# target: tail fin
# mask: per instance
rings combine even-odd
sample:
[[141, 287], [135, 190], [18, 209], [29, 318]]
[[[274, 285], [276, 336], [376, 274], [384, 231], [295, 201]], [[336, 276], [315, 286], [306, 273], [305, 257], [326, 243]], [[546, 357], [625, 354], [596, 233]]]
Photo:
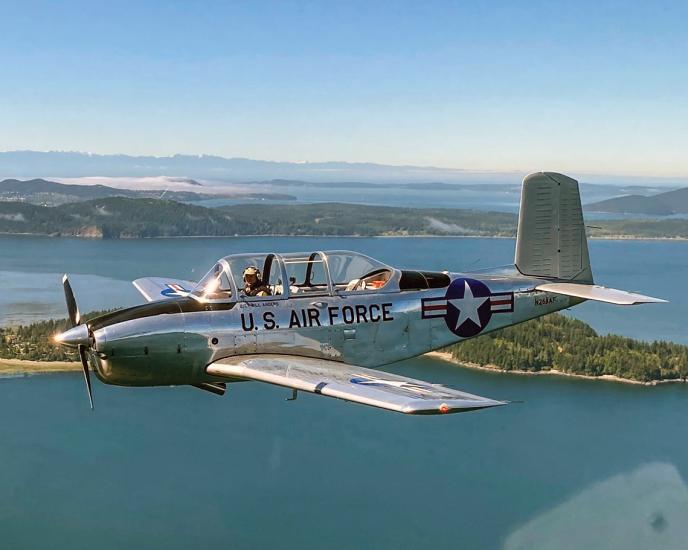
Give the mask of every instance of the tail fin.
[[593, 282], [579, 192], [577, 181], [564, 175], [551, 172], [539, 172], [527, 176], [523, 181], [516, 244], [515, 266], [524, 275], [550, 278], [589, 284]]

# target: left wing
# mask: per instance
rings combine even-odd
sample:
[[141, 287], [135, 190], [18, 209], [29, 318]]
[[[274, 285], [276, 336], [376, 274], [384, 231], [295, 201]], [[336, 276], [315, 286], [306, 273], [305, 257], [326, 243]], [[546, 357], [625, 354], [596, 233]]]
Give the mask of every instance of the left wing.
[[438, 414], [463, 412], [507, 404], [507, 402], [493, 400], [463, 392], [443, 386], [380, 371], [353, 366], [334, 361], [296, 356], [264, 354], [236, 356], [219, 360], [207, 366], [206, 372], [211, 375], [229, 379], [255, 380], [354, 402], [407, 414]]
[[136, 288], [144, 297], [148, 302], [185, 296], [196, 286], [195, 282], [183, 280], [159, 277], [148, 277], [134, 280], [132, 283]]

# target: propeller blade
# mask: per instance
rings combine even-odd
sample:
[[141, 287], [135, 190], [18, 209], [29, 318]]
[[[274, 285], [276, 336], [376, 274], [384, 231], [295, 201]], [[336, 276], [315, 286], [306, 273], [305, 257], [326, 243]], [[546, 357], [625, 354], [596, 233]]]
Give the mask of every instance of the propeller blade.
[[79, 353], [83, 369], [84, 377], [86, 383], [87, 389], [91, 410], [95, 409], [94, 408], [93, 401], [92, 389], [90, 377], [90, 372], [87, 358], [86, 353], [86, 345], [79, 345], [78, 348]]
[[80, 324], [81, 319], [79, 310], [70, 284], [66, 273], [63, 277], [63, 285], [67, 307], [70, 321], [72, 326], [76, 326]]

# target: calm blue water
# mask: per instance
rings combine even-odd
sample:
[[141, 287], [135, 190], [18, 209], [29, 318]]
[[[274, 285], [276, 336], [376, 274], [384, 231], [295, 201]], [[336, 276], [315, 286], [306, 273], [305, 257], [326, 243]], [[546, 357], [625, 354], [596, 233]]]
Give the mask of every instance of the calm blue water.
[[[206, 272], [217, 258], [233, 253], [257, 251], [303, 251], [341, 248], [357, 250], [388, 263], [402, 267], [462, 271], [507, 264], [513, 261], [514, 241], [510, 239], [418, 238], [198, 238], [104, 241], [98, 240], [21, 237], [0, 237], [0, 283], [5, 291], [0, 294], [0, 324], [16, 323], [57, 316], [64, 317], [65, 309], [61, 283], [62, 273], [69, 272], [82, 311], [131, 305], [142, 302], [142, 298], [130, 283], [132, 279], [147, 276], [165, 276], [196, 280]], [[688, 296], [682, 289], [688, 269], [688, 242], [628, 241], [591, 241], [590, 249], [594, 275], [601, 284], [670, 299], [670, 304], [628, 308], [597, 304], [585, 304], [572, 310], [572, 314], [589, 322], [600, 332], [613, 332], [645, 339], [668, 339], [688, 344], [688, 335], [683, 320], [688, 307]]]
[[[357, 204], [408, 207], [441, 208], [459, 208], [513, 212], [517, 211], [520, 198], [520, 188], [516, 185], [512, 191], [494, 188], [487, 185], [480, 190], [468, 189], [459, 186], [455, 188], [445, 187], [434, 188], [430, 185], [426, 190], [397, 187], [386, 188], [382, 187], [361, 188], [286, 186], [265, 186], [264, 191], [285, 193], [296, 197], [299, 203], [343, 202]], [[224, 199], [212, 199], [195, 203], [204, 206], [212, 207], [240, 203], [239, 201]], [[286, 201], [291, 205], [295, 201]], [[270, 201], [271, 204], [280, 201]]]
[[[684, 548], [688, 535], [688, 445], [686, 441], [688, 389], [681, 385], [645, 387], [550, 377], [524, 377], [469, 371], [426, 357], [388, 366], [391, 371], [453, 386], [490, 397], [525, 401], [498, 409], [439, 418], [412, 418], [309, 395], [287, 404], [287, 390], [256, 383], [238, 384], [223, 399], [191, 388], [127, 389], [95, 384], [96, 411], [90, 413], [80, 374], [47, 375], [0, 380], [0, 517], [4, 548], [179, 548], [216, 546], [238, 548], [493, 548], [516, 549], [583, 548]], [[141, 301], [129, 281], [147, 274], [194, 278], [220, 256], [237, 251], [353, 248], [397, 265], [465, 270], [510, 262], [514, 243], [507, 239], [353, 239], [261, 238], [101, 241], [0, 237], [2, 321], [63, 311], [59, 274], [74, 273], [74, 287], [82, 310]], [[687, 243], [629, 242], [593, 242], [591, 253], [597, 279], [608, 284], [670, 298], [672, 305], [623, 308], [584, 306], [574, 310], [600, 330], [686, 341], [682, 315], [687, 306], [681, 287], [688, 266]]]
[[191, 388], [131, 389], [95, 385], [96, 411], [89, 412], [80, 374], [50, 375], [4, 380], [0, 386], [0, 461], [0, 530], [6, 548], [182, 548], [216, 546], [235, 548], [586, 548], [685, 548], [688, 513], [688, 448], [685, 437], [688, 392], [680, 386], [649, 388], [608, 383], [476, 373], [424, 358], [393, 366], [394, 371], [452, 385], [494, 397], [522, 399], [526, 402], [483, 412], [437, 418], [406, 417], [309, 395], [287, 404], [286, 390], [259, 384], [240, 384], [222, 399]]
[[[434, 186], [430, 183], [423, 189], [407, 188], [395, 186], [383, 187], [343, 187], [334, 185], [326, 187], [310, 186], [281, 186], [261, 185], [255, 186], [255, 191], [285, 193], [296, 197], [296, 203], [309, 203], [340, 202], [356, 204], [424, 208], [457, 208], [517, 213], [520, 201], [520, 184], [515, 182], [512, 186], [484, 184], [478, 188], [458, 186]], [[661, 191], [657, 189], [626, 189], [583, 185], [581, 189], [582, 203], [586, 204], [615, 197], [629, 192], [653, 194]], [[193, 204], [209, 207], [261, 202], [268, 204], [295, 204], [295, 201], [268, 201], [225, 199], [211, 199], [203, 201], [198, 201]], [[657, 217], [635, 214], [586, 212], [586, 219], [652, 219]], [[662, 218], [687, 218], [686, 213]]]

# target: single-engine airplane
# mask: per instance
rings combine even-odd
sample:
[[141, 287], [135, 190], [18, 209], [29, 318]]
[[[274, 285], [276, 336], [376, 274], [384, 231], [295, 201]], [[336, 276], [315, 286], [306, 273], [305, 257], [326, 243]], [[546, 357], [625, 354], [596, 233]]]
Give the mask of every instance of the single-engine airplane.
[[143, 278], [132, 282], [149, 303], [116, 311], [83, 323], [67, 276], [63, 280], [71, 328], [55, 337], [58, 343], [78, 348], [90, 401], [93, 408], [89, 363], [102, 383], [126, 386], [192, 385], [222, 396], [228, 383], [254, 380], [291, 388], [293, 400], [302, 391], [409, 414], [438, 414], [470, 411], [508, 403], [374, 369], [383, 365], [406, 359], [590, 300], [626, 305], [665, 301], [594, 284], [577, 181], [558, 173], [538, 172], [523, 180], [514, 266], [468, 273], [457, 273], [398, 269], [356, 252], [338, 250], [301, 253], [238, 254], [221, 258], [199, 282], [162, 278]]

